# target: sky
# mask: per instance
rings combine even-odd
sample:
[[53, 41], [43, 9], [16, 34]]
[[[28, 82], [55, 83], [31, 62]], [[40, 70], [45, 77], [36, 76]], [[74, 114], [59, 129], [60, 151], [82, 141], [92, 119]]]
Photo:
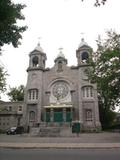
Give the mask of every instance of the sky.
[[[16, 87], [22, 84], [26, 86], [27, 78], [27, 74], [26, 70], [29, 64], [29, 53], [36, 47], [38, 42], [40, 42], [41, 46], [46, 54], [47, 58], [46, 67], [52, 67], [54, 64], [54, 60], [57, 56], [59, 52], [58, 48], [63, 47], [63, 52], [65, 56], [68, 60], [68, 64], [69, 66], [77, 64], [76, 55], [76, 51], [81, 41], [81, 38], [84, 38], [87, 43], [92, 47], [95, 52], [96, 48], [96, 41], [99, 35], [104, 38], [106, 31], [112, 29], [119, 33], [120, 33], [120, 22], [119, 18], [120, 12], [120, 0], [107, 0], [106, 5], [99, 7], [94, 7], [95, 0], [85, 0], [82, 3], [81, 0], [12, 0], [16, 3], [26, 4], [27, 7], [22, 10], [22, 14], [26, 17], [24, 21], [18, 21], [18, 25], [27, 25], [28, 27], [27, 31], [22, 34], [23, 37], [21, 41], [22, 44], [17, 48], [15, 48], [11, 45], [6, 45], [2, 48], [3, 50], [2, 56], [0, 56], [0, 62], [8, 73], [9, 75], [7, 78], [7, 88], [12, 87]], [[3, 100], [8, 100], [5, 94], [1, 96]]]

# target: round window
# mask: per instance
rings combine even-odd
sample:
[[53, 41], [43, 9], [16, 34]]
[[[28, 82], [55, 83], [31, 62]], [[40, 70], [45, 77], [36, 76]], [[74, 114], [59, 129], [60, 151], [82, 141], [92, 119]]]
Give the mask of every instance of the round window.
[[59, 99], [63, 99], [64, 98], [68, 95], [69, 91], [69, 89], [67, 83], [60, 81], [62, 82], [57, 82], [53, 85], [52, 92], [52, 93], [54, 96], [55, 97], [59, 100]]

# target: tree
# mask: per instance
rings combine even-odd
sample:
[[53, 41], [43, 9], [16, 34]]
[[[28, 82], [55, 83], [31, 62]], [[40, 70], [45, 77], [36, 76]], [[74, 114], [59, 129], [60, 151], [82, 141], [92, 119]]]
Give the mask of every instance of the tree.
[[[98, 90], [99, 96], [99, 106], [103, 108], [100, 108], [100, 111], [102, 111], [102, 115], [104, 122], [103, 120], [103, 125], [105, 124], [110, 114], [111, 118], [112, 117], [110, 112], [111, 112], [115, 109], [115, 105], [120, 105], [120, 35], [113, 31], [108, 31], [107, 34], [107, 39], [103, 40], [100, 39], [100, 37], [97, 41], [97, 45], [98, 47], [96, 54], [95, 55], [94, 61], [91, 61], [91, 66], [92, 64], [93, 68], [89, 73], [90, 78], [92, 81], [97, 83]], [[104, 115], [103, 113], [104, 111]]]
[[[95, 0], [95, 3], [94, 4], [96, 7], [102, 5], [100, 4], [104, 5], [105, 5], [105, 4], [107, 0]], [[84, 1], [86, 0], [82, 0], [80, 1]]]
[[10, 88], [10, 90], [7, 94], [10, 98], [11, 101], [23, 101], [24, 99], [24, 86], [22, 85], [18, 86], [20, 87], [16, 87]]
[[22, 37], [21, 33], [23, 33], [27, 28], [28, 27], [24, 26], [21, 27], [17, 25], [17, 21], [19, 20], [23, 20], [25, 19], [21, 12], [21, 11], [25, 6], [26, 5], [19, 4], [15, 4], [10, 0], [0, 0], [0, 50], [1, 48], [4, 44], [8, 44], [13, 43], [11, 44], [15, 47], [19, 47], [18, 46], [20, 43], [20, 41], [19, 41]]
[[[6, 79], [7, 73], [8, 72], [4, 71], [3, 67], [0, 66], [0, 94], [4, 92], [6, 89]], [[0, 98], [1, 98], [1, 97], [0, 96]]]
[[[20, 41], [19, 41], [22, 37], [21, 33], [23, 33], [27, 28], [28, 27], [24, 26], [21, 27], [17, 25], [17, 21], [19, 20], [23, 20], [25, 19], [21, 12], [21, 10], [26, 6], [24, 5], [19, 4], [15, 4], [10, 0], [0, 0], [0, 50], [1, 52], [1, 48], [4, 44], [8, 44], [12, 43], [13, 46], [17, 48], [20, 43]], [[7, 73], [4, 71], [3, 67], [0, 66], [0, 93], [5, 91], [6, 87], [6, 77]]]

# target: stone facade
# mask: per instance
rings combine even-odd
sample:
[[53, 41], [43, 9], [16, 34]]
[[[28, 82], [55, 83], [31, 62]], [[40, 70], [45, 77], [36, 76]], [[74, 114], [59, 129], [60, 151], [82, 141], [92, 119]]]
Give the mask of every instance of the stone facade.
[[79, 121], [81, 125], [82, 130], [95, 130], [100, 129], [99, 113], [98, 106], [97, 89], [96, 84], [91, 83], [88, 78], [86, 73], [90, 66], [87, 62], [92, 55], [92, 48], [87, 45], [83, 38], [82, 40], [77, 50], [76, 49], [77, 66], [70, 66], [72, 67], [67, 66], [67, 60], [61, 50], [57, 57], [54, 61], [55, 63], [52, 68], [46, 68], [45, 64], [47, 57], [40, 45], [40, 43], [29, 55], [29, 66], [27, 70], [28, 74], [27, 84], [26, 87], [25, 92], [24, 115], [24, 120], [25, 124], [24, 125], [32, 127], [42, 125], [40, 124], [45, 123], [48, 125], [61, 125], [70, 124], [74, 121]]

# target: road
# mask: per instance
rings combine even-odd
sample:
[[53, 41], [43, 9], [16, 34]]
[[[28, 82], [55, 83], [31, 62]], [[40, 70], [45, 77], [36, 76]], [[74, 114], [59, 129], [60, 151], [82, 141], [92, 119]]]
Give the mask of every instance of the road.
[[57, 160], [120, 160], [120, 149], [108, 149], [110, 150], [104, 149], [69, 149], [0, 149], [0, 160], [54, 160], [52, 159]]

